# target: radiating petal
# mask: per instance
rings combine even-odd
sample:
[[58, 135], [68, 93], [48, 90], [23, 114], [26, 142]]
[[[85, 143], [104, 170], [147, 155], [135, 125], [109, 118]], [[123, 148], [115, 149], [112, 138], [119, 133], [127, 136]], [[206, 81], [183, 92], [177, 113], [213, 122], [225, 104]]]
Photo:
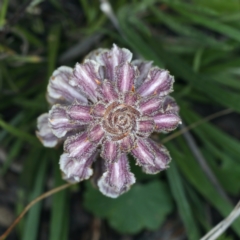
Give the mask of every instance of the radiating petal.
[[129, 190], [131, 185], [135, 183], [135, 179], [134, 175], [130, 171], [128, 161], [126, 154], [121, 154], [116, 162], [110, 163], [107, 166], [107, 172], [105, 172], [98, 182], [99, 190], [105, 195], [110, 197], [115, 198], [127, 191]]
[[105, 160], [109, 162], [113, 162], [117, 160], [119, 153], [119, 146], [118, 142], [114, 141], [111, 141], [107, 140], [103, 142], [102, 146], [101, 157]]
[[73, 87], [69, 84], [70, 79], [73, 77], [73, 69], [69, 67], [63, 66], [62, 66], [53, 72], [53, 73], [49, 81], [49, 83], [47, 89], [47, 100], [48, 100], [50, 104], [61, 103], [72, 103], [75, 99], [82, 103], [87, 103], [87, 98], [77, 89]]
[[51, 129], [48, 124], [48, 117], [49, 117], [48, 113], [43, 113], [45, 114], [40, 115], [37, 120], [37, 125], [38, 131], [36, 131], [36, 134], [39, 139], [45, 147], [50, 147], [50, 148], [54, 147], [58, 144], [60, 140], [53, 134]]
[[62, 179], [68, 182], [68, 183], [72, 183], [73, 184], [79, 182], [77, 177], [75, 180], [75, 177], [69, 177], [64, 173], [62, 171]]
[[157, 97], [151, 97], [147, 98], [143, 98], [139, 101], [138, 106], [139, 109], [143, 115], [146, 115], [151, 116], [160, 111], [163, 103], [163, 98]]
[[134, 86], [134, 81], [136, 76], [136, 72], [134, 68], [130, 63], [127, 62], [123, 64], [116, 67], [116, 81], [117, 87], [120, 92], [126, 92], [132, 90]]
[[88, 129], [88, 137], [89, 141], [93, 142], [97, 144], [100, 144], [105, 134], [105, 133], [100, 123], [94, 123], [90, 125]]
[[88, 178], [93, 174], [93, 170], [90, 168], [92, 164], [96, 157], [96, 153], [94, 153], [90, 156], [91, 157], [78, 159], [69, 157], [68, 153], [63, 153], [60, 158], [59, 165], [60, 163], [60, 168], [66, 176], [69, 179], [73, 178], [74, 180], [78, 182]]
[[64, 137], [66, 134], [68, 132], [73, 130], [82, 129], [82, 127], [83, 123], [77, 121], [73, 121], [69, 119], [67, 112], [67, 108], [66, 107], [59, 104], [55, 104], [49, 112], [49, 125], [54, 135], [60, 138]]
[[133, 134], [129, 134], [121, 140], [120, 141], [120, 150], [123, 152], [128, 152], [132, 150], [135, 146], [135, 138]]
[[155, 128], [155, 124], [153, 119], [151, 118], [143, 117], [145, 118], [141, 117], [143, 118], [138, 119], [136, 123], [137, 123], [136, 126], [136, 131], [137, 135], [143, 137], [147, 137], [153, 132]]
[[101, 116], [102, 118], [104, 114], [106, 109], [106, 104], [100, 101], [98, 102], [92, 107], [90, 112], [92, 116], [96, 118], [97, 117], [101, 118]]
[[137, 144], [136, 148], [134, 148], [131, 152], [133, 156], [134, 156], [136, 160], [138, 165], [143, 166], [154, 166], [154, 157], [155, 159], [154, 153], [153, 153], [151, 148], [147, 140], [140, 138], [139, 138], [136, 143]]
[[83, 125], [88, 124], [92, 121], [92, 117], [90, 113], [91, 109], [91, 106], [85, 105], [81, 105], [77, 103], [67, 107], [67, 113], [70, 119], [75, 120], [76, 120]]
[[139, 76], [135, 79], [135, 87], [136, 89], [140, 87], [143, 82], [147, 79], [147, 76], [152, 66], [152, 61], [135, 60], [131, 62], [133, 64], [131, 65], [137, 66], [139, 72]]
[[99, 64], [92, 60], [87, 60], [82, 64], [77, 63], [73, 71], [73, 73], [74, 77], [70, 80], [70, 84], [73, 86], [77, 86], [88, 98], [94, 102], [97, 100], [97, 96], [96, 89], [101, 82], [101, 78], [99, 74]]
[[73, 136], [67, 138], [67, 139], [64, 143], [64, 151], [69, 153], [69, 157], [76, 158], [87, 158], [92, 155], [95, 151], [97, 147], [97, 145], [93, 143], [88, 140], [88, 137], [86, 132], [82, 132], [84, 133], [77, 134]]
[[122, 94], [122, 99], [123, 103], [131, 106], [135, 106], [137, 102], [138, 98], [138, 95], [135, 93], [131, 91], [130, 92], [126, 92]]
[[171, 96], [166, 96], [164, 99], [163, 106], [162, 106], [164, 114], [165, 113], [172, 113], [178, 115], [179, 109], [179, 107], [174, 99], [175, 98], [169, 97]]
[[97, 62], [97, 57], [101, 54], [109, 50], [107, 49], [101, 48], [97, 48], [99, 49], [96, 49], [92, 51], [87, 55], [85, 56], [84, 61], [89, 60], [87, 59], [92, 60], [93, 60]]
[[153, 69], [152, 67], [147, 77], [147, 79], [137, 90], [138, 94], [145, 97], [145, 96], [156, 95], [160, 96], [164, 96], [173, 91], [172, 87], [173, 85], [174, 79], [171, 75], [170, 76], [168, 71], [155, 67]]
[[167, 168], [169, 163], [170, 163], [171, 159], [170, 155], [167, 149], [162, 145], [155, 142], [151, 140], [148, 140], [149, 143], [153, 151], [155, 156], [154, 161], [154, 166], [143, 166], [143, 171], [149, 174], [155, 174]]
[[99, 95], [100, 96], [101, 96], [104, 101], [110, 102], [114, 101], [118, 99], [118, 94], [113, 83], [108, 80], [104, 80], [102, 84], [100, 85], [98, 89]]
[[170, 113], [164, 114], [161, 113], [156, 115], [153, 117], [156, 125], [155, 131], [162, 132], [168, 132], [173, 130], [177, 128], [180, 123], [181, 125], [181, 121], [180, 117], [175, 114]]
[[130, 62], [132, 58], [132, 54], [128, 49], [122, 48], [117, 47], [114, 43], [113, 45], [113, 48], [110, 50], [99, 54], [96, 58], [98, 63], [99, 63], [104, 66], [105, 66], [106, 70], [106, 78], [111, 81], [114, 81], [115, 79], [115, 67], [122, 64], [126, 62]]

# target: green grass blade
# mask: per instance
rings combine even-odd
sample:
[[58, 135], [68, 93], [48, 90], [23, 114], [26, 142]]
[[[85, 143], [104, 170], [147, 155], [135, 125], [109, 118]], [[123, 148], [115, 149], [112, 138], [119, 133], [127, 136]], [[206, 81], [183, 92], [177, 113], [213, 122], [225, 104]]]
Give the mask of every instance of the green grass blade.
[[[173, 158], [177, 163], [184, 175], [188, 180], [211, 204], [220, 212], [222, 216], [226, 217], [230, 213], [234, 206], [230, 204], [219, 195], [215, 188], [207, 178], [203, 171], [193, 156], [185, 142], [181, 137], [178, 142], [181, 152], [178, 151], [175, 146], [170, 143], [166, 145], [172, 149], [175, 148], [175, 150], [170, 154], [174, 154]], [[240, 236], [240, 227], [239, 229], [240, 219], [232, 225], [232, 226], [236, 233]]]
[[237, 41], [240, 41], [240, 31], [237, 29], [228, 25], [221, 23], [211, 18], [206, 17], [198, 15], [195, 14], [187, 11], [185, 11], [176, 7], [173, 7], [173, 8], [184, 16], [188, 18], [193, 22], [208, 28], [212, 30], [222, 34], [231, 38]]
[[[203, 140], [206, 138], [210, 141], [214, 142], [215, 143], [222, 149], [223, 149], [230, 154], [234, 154], [235, 156], [239, 156], [240, 154], [240, 142], [222, 131], [216, 127], [208, 123], [205, 123], [200, 126], [192, 130], [199, 135]], [[201, 117], [195, 113], [185, 106], [181, 104], [181, 110], [184, 115], [184, 119], [189, 123], [191, 123], [197, 121], [201, 119]], [[238, 159], [237, 157], [238, 162], [240, 161], [239, 157]]]
[[221, 50], [226, 49], [226, 50], [232, 48], [225, 43], [224, 43], [217, 40], [205, 33], [200, 31], [193, 27], [189, 26], [191, 24], [187, 23], [187, 24], [179, 22], [178, 19], [173, 17], [169, 14], [167, 14], [162, 11], [161, 11], [153, 6], [151, 6], [150, 9], [151, 11], [154, 15], [158, 19], [160, 23], [162, 23], [167, 26], [167, 27], [181, 36], [186, 36], [190, 38], [191, 39], [196, 39], [201, 45], [199, 46], [206, 46], [214, 48], [221, 48]]
[[[200, 235], [196, 222], [192, 213], [192, 210], [189, 204], [189, 202], [185, 193], [185, 191], [182, 180], [177, 168], [176, 164], [173, 160], [171, 163], [171, 167], [167, 170], [167, 175], [169, 183], [170, 183], [171, 191], [173, 195], [178, 208], [179, 213], [186, 229], [187, 233], [188, 239], [193, 240], [199, 239]], [[168, 150], [173, 151], [175, 150], [170, 148], [171, 149]]]
[[[38, 231], [40, 220], [40, 214], [42, 205], [42, 201], [33, 206], [29, 212], [27, 217], [23, 235], [22, 239], [27, 240], [34, 240], [38, 239]], [[43, 193], [44, 185], [46, 182], [46, 173], [48, 160], [45, 156], [41, 161], [36, 164], [40, 164], [38, 172], [36, 176], [35, 181], [34, 187], [30, 197], [30, 201], [41, 195]]]
[[54, 70], [56, 66], [57, 58], [57, 54], [59, 46], [60, 40], [60, 36], [61, 30], [60, 25], [53, 25], [50, 31], [48, 38], [48, 77], [50, 77]]
[[0, 31], [1, 29], [5, 24], [6, 20], [5, 19], [7, 11], [9, 0], [3, 0], [0, 4], [1, 9], [0, 10]]
[[[67, 196], [68, 190], [64, 190], [60, 192], [53, 195], [52, 198], [53, 198], [51, 215], [50, 234], [50, 240], [60, 240], [62, 237], [65, 230], [65, 235], [68, 235], [66, 231], [68, 230], [63, 228], [66, 223], [68, 226], [68, 222], [66, 222], [66, 220], [67, 216], [65, 216], [66, 210], [68, 204], [67, 200]], [[54, 187], [60, 186], [61, 185], [65, 183], [62, 179], [58, 164], [54, 161], [54, 174], [55, 182]]]
[[0, 125], [3, 129], [7, 131], [16, 137], [17, 137], [28, 142], [33, 145], [37, 146], [41, 146], [39, 142], [36, 138], [29, 134], [18, 129], [14, 127], [9, 124], [8, 124], [1, 119], [0, 120]]
[[12, 145], [11, 149], [7, 150], [9, 151], [6, 161], [3, 164], [0, 170], [0, 176], [4, 176], [15, 157], [17, 157], [18, 154], [20, 157], [20, 152], [22, 148], [23, 144], [24, 143], [20, 140], [18, 140]]

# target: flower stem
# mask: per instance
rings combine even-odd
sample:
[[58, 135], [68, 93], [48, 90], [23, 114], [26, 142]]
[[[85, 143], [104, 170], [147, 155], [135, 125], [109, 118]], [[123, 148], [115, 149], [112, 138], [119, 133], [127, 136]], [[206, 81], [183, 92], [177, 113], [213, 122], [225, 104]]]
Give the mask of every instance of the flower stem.
[[62, 185], [46, 192], [41, 195], [40, 196], [36, 198], [27, 205], [22, 212], [15, 220], [10, 227], [6, 230], [4, 234], [0, 236], [0, 240], [4, 240], [11, 232], [18, 223], [23, 217], [31, 208], [34, 205], [38, 202], [52, 195], [69, 187], [74, 184], [70, 183], [67, 183], [67, 184]]

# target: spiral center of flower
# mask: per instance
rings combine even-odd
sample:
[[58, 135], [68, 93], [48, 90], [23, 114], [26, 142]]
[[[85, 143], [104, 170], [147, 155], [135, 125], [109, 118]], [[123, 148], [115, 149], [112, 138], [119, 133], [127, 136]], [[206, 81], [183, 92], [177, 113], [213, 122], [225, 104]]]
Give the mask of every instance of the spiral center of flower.
[[102, 124], [105, 131], [109, 133], [113, 141], [117, 141], [124, 138], [125, 137], [134, 129], [136, 125], [136, 121], [140, 116], [140, 115], [139, 111], [128, 105], [122, 104], [118, 102], [112, 102], [114, 103], [110, 104], [106, 110], [104, 115]]

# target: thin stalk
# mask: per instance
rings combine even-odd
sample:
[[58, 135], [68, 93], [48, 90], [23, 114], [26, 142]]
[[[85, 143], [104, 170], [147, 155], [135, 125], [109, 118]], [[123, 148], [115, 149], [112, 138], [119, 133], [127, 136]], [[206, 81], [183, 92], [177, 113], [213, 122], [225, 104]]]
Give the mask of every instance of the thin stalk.
[[0, 236], [0, 240], [4, 240], [11, 232], [14, 228], [24, 216], [31, 208], [34, 205], [38, 202], [52, 195], [69, 187], [74, 184], [71, 183], [68, 183], [53, 189], [47, 192], [46, 192], [38, 197], [32, 201], [26, 206], [22, 212], [15, 220], [10, 227], [6, 230], [4, 234]]

